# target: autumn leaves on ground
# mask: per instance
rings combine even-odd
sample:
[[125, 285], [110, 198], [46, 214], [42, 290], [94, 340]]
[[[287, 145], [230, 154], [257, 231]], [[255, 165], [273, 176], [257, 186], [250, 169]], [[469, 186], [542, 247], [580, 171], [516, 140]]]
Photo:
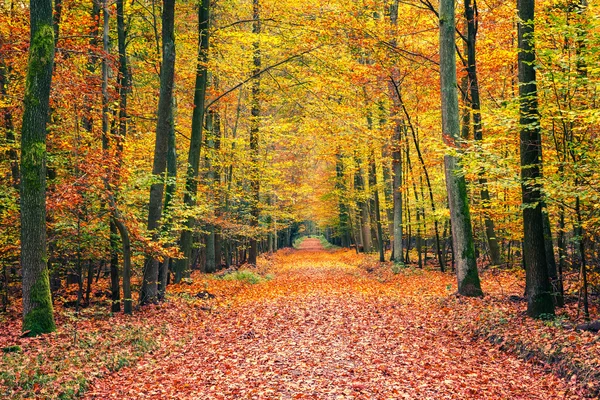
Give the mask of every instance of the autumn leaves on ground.
[[[524, 304], [507, 302], [507, 297], [522, 292], [518, 279], [509, 275], [484, 274], [483, 281], [487, 296], [480, 300], [455, 297], [456, 284], [451, 274], [409, 268], [397, 269], [350, 250], [323, 250], [318, 239], [306, 239], [299, 250], [286, 249], [263, 259], [256, 268], [221, 276], [195, 276], [193, 281], [171, 287], [167, 302], [135, 312], [135, 316], [106, 317], [98, 309], [62, 322], [58, 332], [38, 338], [19, 338], [20, 328], [16, 323], [1, 335], [2, 346], [14, 345], [15, 351], [5, 354], [0, 365], [2, 393], [15, 398], [70, 398], [83, 395], [89, 398], [266, 399], [270, 398], [427, 399], [526, 399], [581, 398], [594, 388], [593, 372], [599, 348], [595, 336], [523, 318]], [[560, 351], [564, 358], [544, 359], [543, 352], [553, 341], [566, 344]], [[588, 371], [587, 382], [569, 372], [570, 361], [583, 365], [574, 374]], [[505, 324], [520, 337], [518, 346], [513, 343]], [[524, 358], [519, 349], [530, 352]]]

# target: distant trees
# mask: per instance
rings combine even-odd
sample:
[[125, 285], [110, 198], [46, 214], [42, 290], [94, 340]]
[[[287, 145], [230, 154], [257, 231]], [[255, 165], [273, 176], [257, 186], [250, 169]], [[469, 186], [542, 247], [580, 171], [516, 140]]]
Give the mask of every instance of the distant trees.
[[[407, 263], [457, 271], [459, 294], [481, 295], [477, 267], [525, 264], [530, 316], [546, 316], [575, 294], [562, 286], [563, 276], [580, 276], [579, 296], [586, 315], [588, 291], [597, 287], [600, 220], [595, 205], [600, 187], [597, 169], [599, 107], [593, 96], [600, 77], [594, 45], [598, 40], [597, 4], [581, 0], [544, 4], [534, 15], [533, 1], [519, 0], [518, 32], [510, 4], [483, 10], [473, 1], [439, 3], [390, 1], [385, 3], [260, 1], [198, 2], [137, 2], [93, 0], [60, 3], [53, 16], [48, 0], [31, 0], [31, 13], [7, 3], [0, 4], [0, 222], [0, 291], [3, 309], [23, 284], [25, 328], [35, 334], [53, 329], [51, 292], [55, 294], [66, 280], [79, 285], [77, 308], [95, 300], [93, 288], [110, 279], [111, 310], [132, 312], [133, 296], [143, 304], [162, 300], [167, 284], [190, 278], [192, 269], [209, 272], [223, 265], [257, 263], [260, 254], [290, 244], [305, 220], [337, 244]], [[42, 324], [30, 323], [35, 312], [47, 317]], [[23, 39], [30, 25], [31, 43]]]

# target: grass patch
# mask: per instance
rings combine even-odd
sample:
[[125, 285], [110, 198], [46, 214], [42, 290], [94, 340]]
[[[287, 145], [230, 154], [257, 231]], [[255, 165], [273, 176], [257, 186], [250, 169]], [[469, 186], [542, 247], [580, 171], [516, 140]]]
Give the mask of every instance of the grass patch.
[[319, 240], [324, 249], [328, 250], [333, 249], [338, 249], [339, 247], [332, 244], [322, 235], [316, 236], [316, 238], [319, 239]]
[[296, 249], [299, 249], [301, 244], [307, 237], [308, 236], [302, 236], [297, 238], [296, 238], [293, 242], [292, 246]]
[[240, 270], [223, 276], [221, 279], [229, 281], [237, 281], [246, 282], [252, 284], [257, 284], [262, 282], [271, 280], [274, 277], [270, 274], [263, 276], [260, 275], [251, 271], [245, 270]]

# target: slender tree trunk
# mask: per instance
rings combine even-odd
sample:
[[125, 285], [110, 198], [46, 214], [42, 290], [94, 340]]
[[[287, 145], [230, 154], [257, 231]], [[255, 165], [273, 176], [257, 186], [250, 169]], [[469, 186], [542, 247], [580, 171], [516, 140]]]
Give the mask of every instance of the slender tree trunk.
[[54, 320], [47, 265], [46, 230], [46, 128], [49, 112], [49, 101], [54, 58], [54, 34], [52, 26], [52, 7], [51, 0], [30, 0], [30, 44], [21, 139], [21, 256], [23, 299], [23, 331], [33, 336], [54, 331], [56, 329]]
[[[203, 132], [208, 74], [206, 63], [208, 61], [210, 16], [210, 0], [202, 0], [199, 6], [198, 15], [198, 22], [199, 38], [195, 87], [194, 92], [194, 107], [192, 121], [190, 146], [188, 154], [188, 166], [184, 199], [184, 205], [188, 207], [195, 207], [198, 184], [197, 182], [200, 162], [201, 148], [203, 140]], [[192, 250], [193, 229], [195, 225], [194, 218], [188, 217], [181, 235], [180, 247], [183, 257], [175, 262], [175, 283], [179, 283], [183, 277], [188, 277], [190, 273]]]
[[580, 274], [581, 282], [580, 295], [581, 295], [584, 308], [584, 318], [589, 321], [590, 318], [588, 296], [588, 287], [586, 259], [584, 238], [585, 233], [583, 227], [581, 211], [581, 204], [579, 196], [576, 196], [576, 216], [577, 222], [575, 232], [577, 238], [578, 248], [580, 259]]
[[[11, 186], [18, 190], [20, 177], [19, 176], [19, 165], [17, 149], [15, 147], [15, 135], [12, 110], [11, 108], [6, 108], [4, 109], [0, 109], [0, 114], [2, 114], [3, 123], [6, 134], [6, 142], [8, 149], [5, 154], [10, 164], [11, 176]], [[8, 74], [9, 72], [3, 60], [0, 60], [0, 96], [6, 96], [8, 91]]]
[[[175, 0], [163, 0], [162, 21], [162, 59], [160, 79], [160, 90], [158, 106], [158, 118], [156, 130], [156, 137], [153, 168], [152, 173], [154, 181], [151, 186], [149, 203], [148, 230], [152, 232], [154, 240], [158, 240], [159, 230], [159, 222], [162, 216], [165, 184], [165, 175], [167, 160], [169, 131], [172, 119], [173, 90], [175, 59], [174, 24], [174, 18]], [[158, 301], [159, 260], [154, 256], [147, 256], [144, 266], [143, 277], [140, 299], [141, 305]]]
[[523, 208], [524, 236], [524, 260], [526, 268], [526, 286], [528, 301], [527, 315], [536, 318], [554, 314], [554, 307], [548, 273], [543, 229], [542, 198], [540, 184], [535, 181], [541, 177], [541, 167], [542, 153], [538, 106], [535, 64], [535, 49], [533, 41], [534, 25], [534, 0], [518, 0], [519, 26], [519, 59], [520, 131], [520, 144]]
[[[260, 4], [259, 0], [253, 0], [253, 34], [255, 35], [253, 63], [254, 63], [253, 76], [255, 76], [252, 85], [251, 114], [252, 116], [250, 132], [250, 149], [252, 160], [251, 193], [252, 197], [251, 226], [257, 229], [260, 215], [259, 205], [260, 201], [260, 180], [258, 175], [259, 137], [261, 109], [260, 98], [260, 74], [262, 63], [260, 44], [260, 40], [258, 36], [261, 32], [260, 9]], [[256, 264], [258, 252], [257, 241], [257, 237], [251, 237], [248, 260], [249, 264]]]
[[359, 199], [357, 203], [360, 215], [360, 222], [361, 244], [365, 253], [370, 253], [372, 250], [371, 222], [367, 203], [364, 199], [365, 195], [365, 182], [361, 165], [362, 164], [360, 159], [355, 159], [357, 168], [355, 174], [355, 188], [358, 193]]
[[377, 178], [376, 163], [374, 153], [371, 149], [370, 162], [370, 170], [371, 190], [373, 190], [374, 207], [374, 211], [376, 222], [377, 233], [378, 241], [378, 247], [380, 259], [380, 262], [385, 262], [385, 247], [383, 237], [383, 232], [381, 218], [380, 205], [379, 192]]
[[[433, 215], [436, 216], [436, 207], [433, 195], [433, 190], [428, 170], [421, 152], [416, 130], [412, 123], [410, 115], [402, 99], [402, 94], [399, 87], [395, 84], [395, 89], [406, 119], [406, 123], [411, 133], [419, 161], [423, 171], [428, 188], [430, 205]], [[436, 217], [434, 219], [434, 227], [437, 257], [442, 273], [445, 269], [445, 262], [443, 259], [441, 249], [441, 243], [439, 229], [439, 223]], [[423, 223], [425, 222], [424, 213], [424, 209], [422, 209]]]
[[[207, 183], [211, 194], [210, 196], [214, 203], [215, 198], [214, 193], [215, 193], [216, 179], [215, 167], [212, 163], [215, 149], [215, 131], [214, 127], [215, 119], [215, 112], [211, 110], [208, 113], [206, 117], [206, 126], [208, 135], [206, 139], [208, 151], [206, 157], [207, 171]], [[209, 224], [206, 228], [207, 234], [205, 235], [206, 241], [206, 261], [204, 271], [208, 273], [213, 273], [216, 269], [215, 236], [215, 228], [213, 224]]]
[[[446, 184], [448, 195], [453, 237], [453, 249], [456, 256], [456, 266], [459, 294], [467, 296], [482, 296], [482, 292], [477, 269], [466, 183], [457, 155], [445, 155]], [[455, 39], [455, 13], [453, 0], [440, 0], [440, 66], [441, 88], [442, 128], [444, 142], [458, 150], [460, 146], [460, 130], [456, 70]]]
[[[476, 39], [478, 27], [478, 13], [476, 0], [465, 0], [465, 15], [467, 23], [467, 73], [470, 91], [471, 105], [473, 117], [474, 137], [475, 141], [481, 141], [483, 137], [480, 97], [476, 61]], [[487, 180], [481, 172], [479, 179], [479, 183], [481, 187], [480, 195], [484, 212], [484, 221], [486, 236], [490, 253], [491, 265], [499, 265], [501, 262], [501, 255], [496, 234], [495, 224], [490, 215], [490, 196], [487, 186]]]
[[[166, 214], [166, 220], [162, 228], [163, 233], [168, 235], [172, 227], [172, 218], [170, 214], [172, 205], [175, 198], [176, 190], [177, 164], [175, 129], [175, 117], [173, 112], [170, 126], [168, 142], [167, 167], [167, 179], [164, 204], [164, 214]], [[158, 295], [160, 300], [164, 300], [168, 280], [169, 268], [171, 261], [170, 257], [166, 257], [159, 265], [159, 272]]]

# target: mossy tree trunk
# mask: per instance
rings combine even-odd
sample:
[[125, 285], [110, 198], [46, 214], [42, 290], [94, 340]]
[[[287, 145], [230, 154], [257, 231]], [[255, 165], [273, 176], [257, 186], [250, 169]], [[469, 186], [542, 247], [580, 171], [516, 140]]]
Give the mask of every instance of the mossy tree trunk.
[[534, 0], [518, 0], [519, 26], [518, 44], [519, 50], [518, 62], [519, 76], [520, 118], [520, 147], [524, 233], [523, 244], [524, 260], [526, 271], [526, 290], [528, 301], [527, 312], [529, 316], [537, 318], [554, 313], [554, 306], [548, 272], [544, 236], [541, 186], [537, 181], [541, 176], [542, 153], [535, 66], [535, 48], [533, 40], [534, 28], [534, 16], [535, 4]]
[[[466, 183], [458, 158], [457, 154], [448, 154], [445, 158], [445, 173], [452, 227], [453, 245], [456, 261], [456, 268], [458, 283], [458, 291], [461, 295], [470, 296], [481, 296], [482, 292], [477, 269], [470, 213], [468, 202]], [[441, 86], [442, 132], [445, 143], [456, 153], [460, 152], [460, 123], [457, 89], [455, 43], [455, 12], [453, 0], [441, 0], [439, 13], [440, 31], [440, 66]]]
[[47, 265], [46, 230], [46, 127], [49, 110], [49, 101], [55, 49], [52, 5], [51, 0], [30, 0], [30, 44], [21, 139], [21, 262], [23, 278], [23, 331], [35, 335], [51, 332], [56, 329], [54, 320]]

